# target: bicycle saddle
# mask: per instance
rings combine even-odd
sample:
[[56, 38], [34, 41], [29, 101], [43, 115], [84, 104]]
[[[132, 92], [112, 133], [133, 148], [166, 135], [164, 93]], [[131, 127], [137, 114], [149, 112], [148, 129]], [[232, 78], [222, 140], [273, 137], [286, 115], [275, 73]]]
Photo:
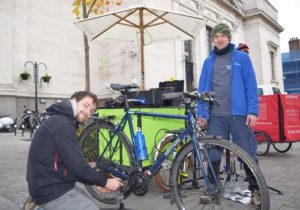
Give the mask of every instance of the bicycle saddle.
[[114, 90], [118, 90], [116, 91], [123, 90], [127, 90], [137, 88], [139, 88], [138, 85], [134, 84], [125, 84], [125, 85], [113, 83], [109, 85], [111, 86], [110, 87]]

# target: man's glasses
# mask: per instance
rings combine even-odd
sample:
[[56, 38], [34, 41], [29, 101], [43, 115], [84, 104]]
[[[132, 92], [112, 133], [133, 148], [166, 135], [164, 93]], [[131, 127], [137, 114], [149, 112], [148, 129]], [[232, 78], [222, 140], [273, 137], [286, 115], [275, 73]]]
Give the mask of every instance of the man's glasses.
[[94, 110], [91, 105], [87, 103], [84, 103], [83, 105], [85, 109], [89, 109], [90, 114], [93, 114], [95, 112], [95, 108]]

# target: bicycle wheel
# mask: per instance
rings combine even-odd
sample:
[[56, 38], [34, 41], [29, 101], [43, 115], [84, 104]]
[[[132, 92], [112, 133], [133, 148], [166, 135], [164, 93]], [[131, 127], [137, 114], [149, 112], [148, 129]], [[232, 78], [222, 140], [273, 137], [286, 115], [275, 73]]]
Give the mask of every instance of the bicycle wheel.
[[273, 146], [276, 151], [282, 153], [288, 152], [291, 148], [292, 147], [292, 143], [274, 143]]
[[[183, 147], [183, 144], [179, 144], [176, 149], [176, 150], [169, 154], [169, 156], [164, 160], [160, 169], [156, 174], [155, 177], [156, 184], [165, 192], [170, 192], [170, 177], [171, 167], [178, 151]], [[179, 135], [174, 135], [169, 135], [165, 138], [162, 141], [159, 145], [158, 151], [156, 153], [154, 159], [155, 162], [160, 156], [162, 154], [169, 148], [177, 137]], [[203, 136], [206, 134], [202, 131], [200, 131], [198, 136]]]
[[32, 124], [32, 126], [30, 130], [30, 138], [32, 139], [40, 125], [40, 123], [38, 119], [39, 118], [34, 118]]
[[[217, 139], [202, 139], [199, 141], [201, 157], [204, 163], [204, 167], [202, 168], [207, 175], [203, 176], [198, 160], [195, 155], [193, 146], [190, 142], [181, 150], [176, 158], [172, 167], [171, 181], [173, 188], [173, 195], [179, 209], [225, 209], [229, 210], [238, 209], [257, 209], [269, 210], [270, 206], [270, 202], [267, 184], [261, 172], [256, 163], [252, 160], [250, 156], [237, 146], [225, 140]], [[260, 208], [252, 204], [251, 193], [248, 189], [249, 184], [247, 180], [254, 180], [257, 182], [257, 189], [253, 194], [254, 198], [259, 198], [260, 193], [261, 204]], [[208, 169], [208, 160], [209, 160], [218, 178], [217, 182], [212, 179], [211, 173]], [[219, 151], [221, 155], [220, 161], [211, 161], [212, 157], [211, 152]], [[244, 168], [248, 168], [248, 175], [250, 170], [252, 176], [247, 176]], [[208, 158], [203, 151], [209, 152]], [[205, 177], [208, 181], [208, 185], [205, 184]], [[187, 159], [190, 159], [188, 166]]]
[[257, 147], [256, 154], [262, 156], [267, 154], [270, 148], [270, 142], [268, 137], [265, 133], [261, 132], [254, 132], [257, 143]]
[[[124, 174], [129, 175], [134, 163], [134, 160], [131, 143], [126, 136], [122, 131], [116, 133], [116, 134], [110, 142], [110, 138], [115, 130], [114, 126], [108, 122], [97, 122], [99, 123], [94, 123], [85, 128], [80, 137], [80, 143], [82, 150], [84, 156], [87, 162], [93, 167], [97, 167], [96, 163], [97, 159], [99, 161], [98, 157], [102, 156], [100, 165], [104, 165], [106, 166], [110, 165], [115, 168], [121, 168], [124, 176]], [[120, 196], [118, 192], [100, 192], [96, 190], [95, 186], [85, 184], [87, 191], [95, 198], [103, 203], [112, 204], [116, 203], [116, 199]], [[107, 178], [111, 178], [113, 175], [103, 169], [96, 168], [98, 171], [105, 174]], [[125, 179], [124, 189], [127, 189], [127, 183]], [[108, 148], [105, 150], [106, 146]]]
[[[171, 152], [168, 157], [164, 160], [160, 169], [155, 175], [155, 181], [158, 186], [165, 192], [170, 192], [169, 182], [170, 180], [170, 172], [173, 161], [176, 155], [176, 150], [175, 152]], [[160, 144], [157, 152], [156, 153], [154, 158], [154, 162], [172, 145], [174, 137], [174, 135], [170, 135], [163, 139], [163, 140]]]

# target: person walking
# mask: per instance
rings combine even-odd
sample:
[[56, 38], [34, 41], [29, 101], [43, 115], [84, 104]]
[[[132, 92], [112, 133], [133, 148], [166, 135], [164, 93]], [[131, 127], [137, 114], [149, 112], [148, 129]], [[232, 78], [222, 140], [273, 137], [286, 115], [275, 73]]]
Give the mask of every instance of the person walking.
[[97, 101], [96, 95], [88, 91], [79, 91], [72, 94], [71, 98], [60, 103], [52, 105], [45, 111], [51, 116], [44, 121], [36, 132], [32, 140], [29, 151], [26, 178], [28, 183], [29, 193], [33, 202], [44, 210], [60, 210], [64, 209], [89, 210], [98, 210], [99, 208], [79, 189], [75, 185], [76, 182], [81, 182], [87, 184], [96, 185], [100, 191], [115, 191], [124, 185], [120, 180], [113, 178], [107, 178], [89, 165], [85, 160], [80, 147], [76, 134], [76, 129], [79, 123], [85, 123], [95, 110]]
[[[252, 128], [256, 124], [258, 113], [258, 94], [256, 78], [252, 63], [248, 54], [239, 50], [235, 49], [235, 45], [231, 43], [231, 32], [229, 26], [224, 23], [218, 23], [212, 30], [212, 39], [214, 48], [204, 62], [200, 77], [198, 90], [200, 93], [210, 91], [215, 92], [215, 99], [219, 101], [219, 105], [214, 104], [210, 107], [208, 103], [201, 101], [198, 102], [197, 109], [198, 123], [201, 127], [207, 125], [207, 135], [221, 136], [223, 138], [229, 140], [232, 136], [232, 141], [243, 149], [257, 162], [256, 151], [257, 146], [255, 137]], [[245, 170], [249, 183], [249, 189], [252, 193], [251, 201], [257, 208], [261, 204], [257, 183], [250, 170], [245, 165]], [[217, 150], [212, 150], [210, 155], [213, 162], [213, 166], [216, 172], [219, 173], [220, 167], [220, 158], [223, 151]]]

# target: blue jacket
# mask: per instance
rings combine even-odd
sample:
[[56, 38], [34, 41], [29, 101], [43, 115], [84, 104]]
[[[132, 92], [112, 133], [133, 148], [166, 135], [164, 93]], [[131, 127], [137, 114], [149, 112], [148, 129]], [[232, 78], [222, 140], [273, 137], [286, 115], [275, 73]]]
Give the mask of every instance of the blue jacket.
[[[248, 114], [258, 115], [258, 96], [257, 83], [254, 70], [249, 56], [247, 53], [234, 49], [232, 52], [231, 71], [232, 69], [231, 80], [231, 114], [234, 116], [245, 116]], [[213, 49], [208, 57], [204, 62], [200, 78], [198, 89], [199, 93], [213, 90], [212, 89], [213, 70], [216, 57], [215, 51]], [[209, 110], [208, 103], [202, 101], [198, 101], [197, 112], [198, 119], [199, 117], [209, 119]]]

